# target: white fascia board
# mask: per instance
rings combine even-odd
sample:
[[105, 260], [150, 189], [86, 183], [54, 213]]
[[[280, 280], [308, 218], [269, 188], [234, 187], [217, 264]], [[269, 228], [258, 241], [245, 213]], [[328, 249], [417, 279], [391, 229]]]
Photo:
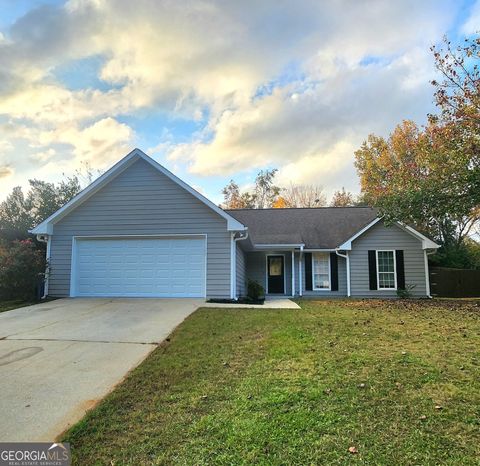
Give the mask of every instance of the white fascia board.
[[351, 250], [352, 248], [352, 242], [373, 226], [380, 221], [382, 217], [378, 217], [368, 224], [345, 242], [336, 248], [336, 249], [341, 250]]
[[135, 161], [141, 158], [202, 202], [213, 210], [227, 221], [227, 231], [245, 231], [246, 227], [186, 183], [181, 180], [168, 170], [155, 161], [139, 149], [135, 149], [118, 162], [106, 172], [53, 214], [29, 232], [33, 234], [47, 234], [51, 235], [53, 231], [53, 225], [109, 182], [113, 177], [117, 176]]
[[[422, 241], [422, 249], [436, 249], [440, 247], [440, 246], [419, 232], [413, 228], [398, 221], [394, 224], [419, 240]], [[339, 250], [352, 250], [352, 242], [372, 227], [382, 219], [382, 217], [378, 217], [372, 221], [349, 239], [337, 248]]]
[[264, 244], [258, 243], [260, 244], [255, 244], [254, 247], [256, 249], [275, 249], [275, 248], [279, 249], [283, 249], [288, 248], [288, 249], [293, 248], [299, 248], [304, 246], [305, 245], [301, 243], [297, 244]]
[[418, 239], [422, 241], [422, 249], [438, 249], [440, 246], [413, 228], [400, 222], [396, 222], [398, 226]]
[[51, 235], [53, 231], [53, 225], [66, 215], [76, 207], [85, 201], [96, 192], [108, 183], [113, 177], [117, 176], [130, 166], [134, 159], [137, 159], [135, 149], [114, 165], [102, 175], [85, 188], [68, 202], [49, 217], [31, 230], [29, 232], [33, 234], [47, 234]]

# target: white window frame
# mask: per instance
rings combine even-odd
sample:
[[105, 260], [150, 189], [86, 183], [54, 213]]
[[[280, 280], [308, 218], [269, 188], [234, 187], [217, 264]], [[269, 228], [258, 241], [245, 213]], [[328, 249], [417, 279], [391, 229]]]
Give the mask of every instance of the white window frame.
[[[396, 255], [396, 250], [376, 250], [376, 264], [377, 286], [377, 290], [382, 291], [396, 291], [397, 289], [397, 278]], [[396, 286], [388, 288], [380, 287], [380, 283], [379, 276], [380, 278], [379, 263], [378, 252], [391, 252], [393, 256], [394, 272], [393, 270], [394, 275], [394, 279], [395, 285]], [[381, 272], [384, 273], [392, 273], [390, 272]]]
[[[330, 253], [326, 252], [324, 253], [320, 252], [312, 253], [312, 290], [315, 291], [327, 291], [325, 292], [331, 291], [331, 262]], [[328, 259], [328, 273], [329, 287], [327, 288], [320, 288], [316, 287], [315, 280], [315, 272], [314, 274], [315, 266], [315, 257], [318, 255], [323, 255], [321, 256], [327, 255]]]

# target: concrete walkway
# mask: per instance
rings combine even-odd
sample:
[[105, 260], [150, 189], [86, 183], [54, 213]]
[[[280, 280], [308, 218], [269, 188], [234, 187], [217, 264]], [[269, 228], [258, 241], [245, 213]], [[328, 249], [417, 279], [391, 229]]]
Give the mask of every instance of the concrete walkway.
[[62, 299], [6, 312], [0, 314], [0, 441], [51, 441], [68, 427], [82, 418], [86, 411], [99, 401], [135, 367], [190, 314], [203, 304], [203, 300], [185, 299]]
[[263, 305], [245, 304], [232, 304], [210, 303], [204, 303], [202, 307], [229, 308], [245, 308], [268, 309], [302, 309], [297, 303], [287, 298], [281, 297], [276, 298], [268, 297], [265, 301]]

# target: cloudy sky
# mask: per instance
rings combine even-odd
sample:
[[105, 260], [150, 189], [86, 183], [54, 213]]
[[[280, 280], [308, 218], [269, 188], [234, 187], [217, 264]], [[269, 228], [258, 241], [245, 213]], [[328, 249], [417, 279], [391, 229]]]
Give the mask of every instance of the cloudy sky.
[[440, 41], [445, 32], [455, 41], [480, 29], [480, 2], [447, 0], [291, 0], [199, 1], [179, 0], [81, 0], [59, 1], [37, 0], [0, 0], [0, 201], [17, 185], [26, 186], [29, 177], [55, 181], [87, 162], [97, 169], [105, 169], [137, 146], [218, 203], [221, 189], [231, 177], [246, 186], [260, 168], [279, 167], [279, 181], [321, 184], [329, 194], [340, 186], [358, 192], [358, 184], [353, 164], [353, 153], [369, 133], [387, 135], [402, 118], [424, 122], [426, 113], [433, 110], [431, 80], [434, 70], [429, 46]]

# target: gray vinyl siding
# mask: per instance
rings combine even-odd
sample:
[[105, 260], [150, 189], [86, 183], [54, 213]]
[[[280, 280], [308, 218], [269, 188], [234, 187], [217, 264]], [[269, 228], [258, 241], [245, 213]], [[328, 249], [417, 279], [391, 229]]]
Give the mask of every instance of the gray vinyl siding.
[[249, 279], [255, 281], [263, 286], [266, 291], [267, 289], [266, 264], [266, 255], [284, 255], [285, 257], [284, 263], [285, 271], [285, 295], [290, 296], [291, 294], [292, 285], [291, 252], [289, 251], [270, 251], [266, 252], [263, 251], [259, 252], [246, 252], [246, 272], [247, 280]]
[[[347, 282], [346, 259], [338, 256], [338, 291], [329, 291], [307, 290], [305, 288], [305, 261], [303, 257], [302, 264], [302, 276], [303, 296], [334, 297], [342, 297], [347, 296]], [[297, 253], [295, 256], [296, 268], [295, 272], [296, 290], [296, 294], [300, 293], [299, 292], [299, 284], [300, 278], [298, 273], [299, 261], [299, 256]]]
[[351, 281], [351, 295], [358, 297], [397, 297], [395, 290], [369, 290], [368, 250], [404, 250], [405, 283], [415, 285], [412, 294], [419, 297], [426, 296], [426, 290], [424, 256], [421, 241], [397, 226], [385, 227], [383, 222], [379, 222], [354, 241], [350, 253]]
[[236, 290], [237, 296], [246, 296], [246, 263], [245, 252], [241, 248], [237, 241], [236, 248]]
[[226, 220], [220, 216], [195, 197], [144, 161], [138, 160], [82, 204], [54, 225], [51, 247], [51, 274], [49, 282], [49, 295], [56, 297], [64, 297], [70, 295], [70, 280], [72, 245], [72, 236], [119, 235], [144, 235], [207, 234], [207, 296], [214, 298], [230, 298], [230, 267], [231, 239]]

